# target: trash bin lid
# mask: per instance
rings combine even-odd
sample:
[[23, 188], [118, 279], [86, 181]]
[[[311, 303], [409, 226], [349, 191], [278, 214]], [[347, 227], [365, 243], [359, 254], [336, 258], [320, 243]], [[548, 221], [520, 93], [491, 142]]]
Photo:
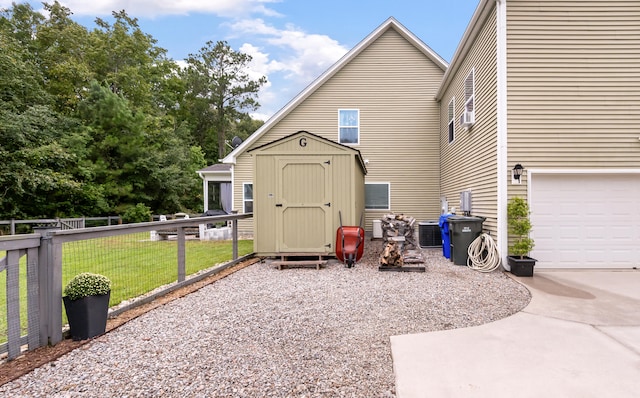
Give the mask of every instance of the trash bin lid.
[[486, 217], [474, 216], [460, 216], [454, 215], [456, 216], [451, 216], [447, 219], [449, 223], [464, 222], [484, 222], [486, 219]]
[[448, 218], [452, 216], [452, 214], [448, 213], [449, 214], [444, 214], [439, 217], [439, 226], [442, 227], [447, 223]]

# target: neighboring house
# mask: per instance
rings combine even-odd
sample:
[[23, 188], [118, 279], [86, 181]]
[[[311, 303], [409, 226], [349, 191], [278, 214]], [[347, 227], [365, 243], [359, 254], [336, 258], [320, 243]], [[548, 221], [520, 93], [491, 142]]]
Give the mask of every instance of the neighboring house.
[[[231, 165], [225, 164], [214, 164], [198, 171], [199, 175], [203, 181], [204, 203], [204, 212], [210, 211], [221, 210], [229, 214], [233, 210], [232, 201], [232, 178]], [[253, 211], [250, 208], [248, 212]]]
[[[302, 129], [359, 150], [366, 164], [366, 229], [371, 231], [371, 221], [387, 212], [406, 213], [420, 220], [436, 219], [444, 208], [459, 207], [461, 191], [472, 192], [472, 214], [487, 217], [483, 227], [496, 239], [503, 259], [507, 254], [506, 206], [510, 196], [526, 196], [531, 206], [535, 248], [531, 256], [539, 260], [538, 267], [627, 268], [640, 266], [640, 167], [640, 34], [640, 1], [481, 0], [450, 65], [393, 18], [386, 21], [222, 161], [232, 166], [233, 208], [244, 212], [253, 200], [253, 164], [249, 151]], [[512, 178], [512, 170], [517, 163], [525, 167], [520, 182]]]

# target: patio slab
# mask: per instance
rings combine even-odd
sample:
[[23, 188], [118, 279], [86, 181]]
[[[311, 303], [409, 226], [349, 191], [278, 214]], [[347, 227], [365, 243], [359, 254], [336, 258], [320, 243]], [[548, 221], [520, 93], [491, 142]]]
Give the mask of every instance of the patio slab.
[[522, 311], [510, 317], [477, 327], [392, 337], [391, 341], [398, 398], [437, 397], [490, 397], [503, 396], [536, 397], [545, 395], [575, 397], [637, 397], [640, 390], [640, 309], [640, 271], [613, 272], [609, 271], [537, 271], [533, 278], [514, 278], [525, 285], [532, 293], [531, 303]]

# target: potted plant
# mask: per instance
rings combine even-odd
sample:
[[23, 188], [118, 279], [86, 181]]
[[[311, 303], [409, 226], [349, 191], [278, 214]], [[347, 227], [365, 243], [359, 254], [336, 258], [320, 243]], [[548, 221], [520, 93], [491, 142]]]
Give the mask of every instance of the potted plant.
[[528, 236], [532, 226], [529, 217], [529, 205], [522, 197], [514, 197], [509, 202], [507, 208], [507, 215], [508, 229], [510, 234], [514, 239], [509, 246], [509, 255], [507, 260], [511, 273], [518, 276], [532, 276], [536, 260], [528, 256], [529, 252], [534, 248], [534, 241]]
[[73, 340], [82, 340], [94, 337], [104, 333], [106, 329], [106, 324], [108, 313], [111, 285], [111, 281], [106, 277], [102, 275], [91, 273], [81, 273], [72, 278], [66, 286], [64, 290], [63, 300], [70, 328], [70, 332]]

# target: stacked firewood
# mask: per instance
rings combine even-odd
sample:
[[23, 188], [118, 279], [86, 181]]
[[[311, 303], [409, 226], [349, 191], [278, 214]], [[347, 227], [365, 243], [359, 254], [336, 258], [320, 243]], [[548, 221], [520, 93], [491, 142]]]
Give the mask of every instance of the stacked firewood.
[[402, 267], [404, 263], [404, 260], [398, 243], [392, 240], [388, 240], [385, 244], [380, 260], [380, 264], [383, 266], [387, 266]]
[[418, 247], [415, 232], [415, 218], [401, 214], [386, 214], [381, 219], [381, 225], [383, 232], [383, 241], [388, 242], [391, 238], [398, 237], [404, 237], [403, 250], [413, 250]]

